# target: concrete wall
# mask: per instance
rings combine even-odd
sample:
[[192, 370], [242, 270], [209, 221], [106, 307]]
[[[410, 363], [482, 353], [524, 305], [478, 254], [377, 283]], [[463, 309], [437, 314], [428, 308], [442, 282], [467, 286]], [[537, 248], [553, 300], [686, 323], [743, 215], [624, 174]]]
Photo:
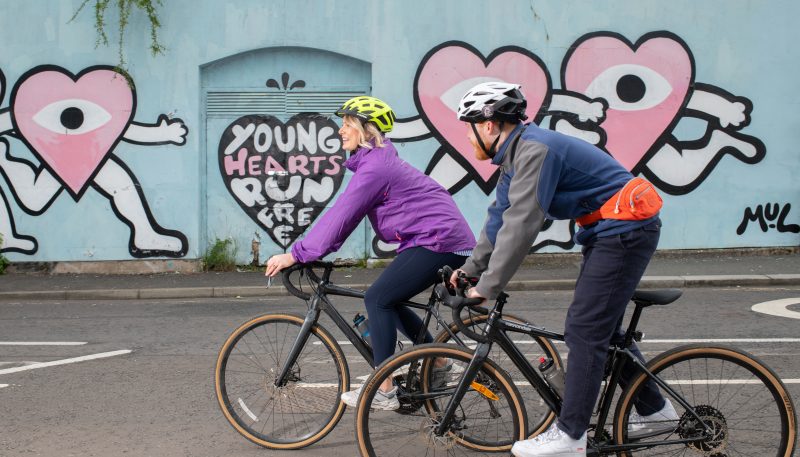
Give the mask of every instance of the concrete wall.
[[[449, 188], [476, 233], [480, 230], [497, 171], [473, 160], [452, 109], [468, 86], [489, 78], [520, 82], [530, 102], [529, 116], [542, 125], [584, 138], [603, 147], [633, 172], [654, 182], [664, 195], [662, 250], [800, 245], [800, 162], [797, 157], [800, 97], [795, 87], [799, 67], [798, 34], [792, 20], [800, 11], [799, 3], [787, 0], [567, 1], [362, 1], [168, 0], [160, 10], [160, 40], [168, 47], [164, 56], [149, 56], [149, 25], [141, 12], [132, 14], [125, 49], [132, 86], [116, 74], [116, 12], [110, 11], [106, 19], [112, 46], [96, 48], [92, 4], [70, 23], [79, 0], [7, 0], [0, 4], [0, 207], [0, 230], [6, 242], [0, 251], [14, 262], [199, 258], [216, 239], [234, 239], [241, 263], [252, 261], [254, 239], [260, 261], [292, 244], [333, 201], [350, 177], [340, 165], [345, 156], [334, 132], [336, 119], [300, 113], [319, 111], [327, 116], [344, 98], [367, 92], [389, 102], [400, 118], [393, 136], [402, 157]], [[387, 257], [393, 247], [377, 242], [368, 223], [363, 223], [335, 257]], [[573, 222], [554, 222], [531, 247], [534, 251], [559, 252], [578, 249], [572, 244]]]

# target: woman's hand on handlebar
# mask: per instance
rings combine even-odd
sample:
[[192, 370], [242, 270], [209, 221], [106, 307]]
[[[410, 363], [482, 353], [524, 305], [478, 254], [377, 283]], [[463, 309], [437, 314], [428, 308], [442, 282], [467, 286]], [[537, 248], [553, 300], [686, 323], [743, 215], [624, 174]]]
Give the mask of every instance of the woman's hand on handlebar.
[[297, 262], [296, 261], [291, 253], [286, 253], [273, 256], [267, 261], [266, 268], [265, 276], [269, 276], [273, 277], [279, 273], [280, 271], [293, 265]]

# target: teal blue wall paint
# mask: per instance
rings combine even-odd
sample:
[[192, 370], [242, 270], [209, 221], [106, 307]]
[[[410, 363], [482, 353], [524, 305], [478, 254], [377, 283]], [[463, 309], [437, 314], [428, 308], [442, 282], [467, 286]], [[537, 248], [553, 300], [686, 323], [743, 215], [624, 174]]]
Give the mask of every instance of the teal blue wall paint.
[[[640, 154], [628, 167], [657, 184], [665, 200], [661, 249], [796, 246], [800, 244], [800, 161], [795, 153], [800, 121], [795, 111], [800, 101], [795, 81], [800, 68], [799, 33], [792, 22], [800, 11], [797, 2], [730, 0], [647, 2], [633, 0], [519, 1], [362, 1], [168, 0], [160, 9], [160, 39], [167, 49], [164, 56], [149, 55], [149, 26], [143, 14], [132, 14], [124, 54], [135, 86], [134, 128], [120, 131], [114, 147], [92, 146], [70, 151], [84, 164], [88, 152], [105, 152], [97, 167], [82, 165], [90, 176], [76, 200], [65, 187], [80, 181], [69, 166], [45, 163], [73, 145], [50, 149], [37, 143], [32, 100], [12, 108], [10, 99], [31, 100], [47, 86], [57, 89], [47, 100], [67, 99], [68, 84], [57, 77], [62, 71], [76, 75], [93, 67], [117, 65], [116, 11], [110, 10], [106, 19], [111, 46], [96, 48], [91, 7], [69, 22], [81, 0], [4, 1], [0, 8], [0, 68], [5, 80], [0, 95], [0, 154], [7, 144], [9, 158], [0, 161], [0, 231], [6, 239], [3, 253], [13, 261], [126, 260], [136, 258], [199, 258], [216, 237], [235, 239], [240, 263], [249, 263], [252, 238], [260, 237], [259, 261], [283, 249], [238, 205], [221, 178], [217, 154], [222, 132], [244, 112], [227, 117], [207, 114], [210, 92], [313, 93], [363, 91], [388, 101], [401, 119], [401, 136], [395, 142], [402, 157], [452, 189], [455, 199], [474, 231], [479, 231], [492, 196], [490, 184], [459, 151], [457, 131], [445, 108], [449, 89], [483, 76], [475, 61], [505, 55], [488, 64], [494, 76], [529, 81], [523, 88], [529, 98], [541, 93], [545, 101], [537, 119], [550, 129], [569, 121], [619, 157]], [[613, 59], [597, 48], [582, 54], [577, 45], [597, 37], [608, 38], [618, 52], [642, 40], [653, 47], [649, 67], [674, 86], [690, 77], [685, 99], [666, 99], [625, 119], [620, 110], [605, 111], [598, 122], [578, 123], [574, 117], [553, 110], [558, 101], [586, 98], [584, 108], [593, 110], [587, 91], [597, 96], [615, 83], [588, 91], [585, 79], [602, 73]], [[364, 222], [335, 257], [354, 258], [383, 255], [373, 249], [372, 229]], [[578, 249], [569, 242], [570, 223], [557, 223], [536, 242], [538, 251], [555, 252]], [[96, 93], [111, 95], [92, 101], [105, 110], [124, 109], [124, 92], [113, 83], [100, 83]], [[52, 179], [32, 183], [29, 175], [43, 166]], [[533, 81], [537, 66], [549, 79], [549, 88]], [[306, 86], [282, 89], [283, 72], [291, 83], [303, 80]], [[630, 48], [629, 60], [617, 63], [644, 65]], [[680, 66], [682, 48], [690, 58], [690, 67]], [[674, 144], [682, 152], [671, 155], [663, 144]], [[745, 111], [741, 120], [734, 117], [739, 102]], [[649, 138], [643, 132], [655, 124], [657, 132]], [[704, 159], [696, 150], [717, 151]], [[266, 86], [272, 78], [282, 87]], [[290, 115], [275, 112], [284, 122]]]

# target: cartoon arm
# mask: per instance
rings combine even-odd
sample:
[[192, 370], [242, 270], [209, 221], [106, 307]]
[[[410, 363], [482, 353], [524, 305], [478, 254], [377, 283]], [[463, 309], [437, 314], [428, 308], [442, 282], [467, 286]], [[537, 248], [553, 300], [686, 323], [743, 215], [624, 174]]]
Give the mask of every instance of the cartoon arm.
[[580, 94], [567, 91], [554, 91], [548, 108], [548, 112], [556, 114], [567, 114], [576, 116], [580, 122], [586, 122], [599, 123], [604, 119], [607, 106], [606, 102], [602, 99], [590, 99]]
[[730, 126], [734, 129], [739, 129], [745, 126], [749, 123], [749, 114], [752, 108], [752, 104], [748, 99], [741, 97], [736, 97], [729, 93], [717, 87], [706, 84], [697, 83], [687, 106], [687, 110], [692, 114], [705, 119], [714, 118], [718, 120], [720, 126], [723, 128]]
[[170, 119], [167, 115], [161, 114], [155, 124], [147, 124], [131, 122], [124, 134], [123, 138], [126, 142], [143, 145], [153, 145], [172, 144], [181, 145], [185, 144], [186, 136], [188, 133], [188, 129], [180, 118]]

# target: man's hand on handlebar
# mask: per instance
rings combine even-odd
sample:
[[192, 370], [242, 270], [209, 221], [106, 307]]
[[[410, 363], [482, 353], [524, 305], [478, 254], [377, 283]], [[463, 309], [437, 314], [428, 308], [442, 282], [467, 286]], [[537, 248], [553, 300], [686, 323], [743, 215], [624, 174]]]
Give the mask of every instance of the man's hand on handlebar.
[[[467, 298], [479, 298], [485, 301], [486, 298], [479, 294], [476, 289], [477, 288], [473, 287], [467, 290], [465, 294]], [[482, 305], [485, 303], [481, 303]]]
[[280, 271], [293, 265], [297, 262], [296, 261], [291, 253], [286, 253], [273, 256], [267, 261], [266, 268], [265, 276], [275, 277]]
[[460, 269], [456, 269], [449, 278], [449, 282], [453, 289], [458, 289], [466, 287], [468, 288], [465, 291], [465, 296], [468, 298], [479, 298], [485, 300], [485, 297], [481, 296], [477, 291], [475, 287], [469, 287], [470, 281], [467, 277], [465, 272]]

